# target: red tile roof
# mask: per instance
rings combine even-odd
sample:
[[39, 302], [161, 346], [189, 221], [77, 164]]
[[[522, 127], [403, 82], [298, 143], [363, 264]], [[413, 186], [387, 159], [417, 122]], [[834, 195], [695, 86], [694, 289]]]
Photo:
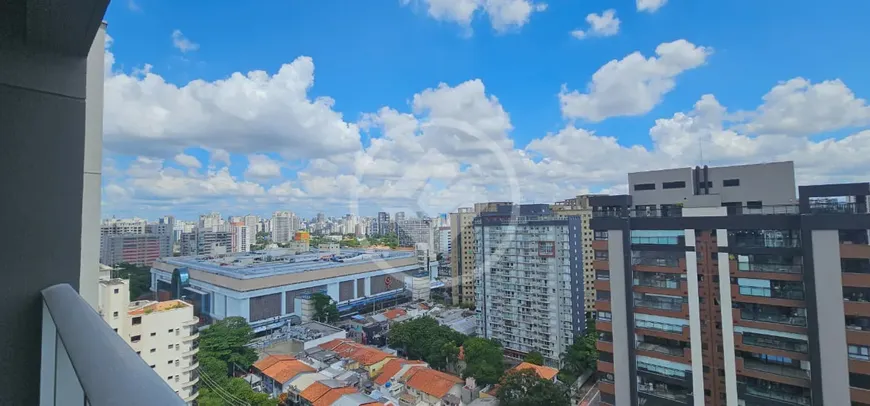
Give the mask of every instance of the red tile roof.
[[387, 358], [394, 357], [393, 355], [387, 353], [371, 347], [360, 344], [350, 340], [342, 339], [335, 339], [323, 344], [319, 345], [322, 349], [329, 350], [336, 352], [339, 356], [351, 359], [359, 363], [364, 366], [370, 366], [382, 361]]
[[523, 362], [510, 370], [511, 371], [517, 371], [529, 369], [534, 370], [539, 377], [546, 380], [551, 380], [558, 374], [558, 370], [554, 368], [532, 364], [527, 362]]
[[307, 372], [317, 372], [314, 368], [290, 356], [282, 355], [271, 355], [255, 363], [254, 367], [259, 370], [265, 375], [280, 383], [285, 383], [299, 374]]
[[299, 394], [307, 400], [312, 403], [319, 399], [328, 392], [333, 389], [332, 388], [320, 382], [314, 382]]
[[463, 382], [459, 377], [442, 372], [426, 367], [412, 367], [403, 377], [406, 381], [406, 385], [417, 390], [440, 399], [446, 395], [454, 386]]
[[345, 387], [332, 389], [325, 394], [317, 400], [313, 402], [313, 406], [330, 406], [342, 396], [346, 394], [357, 393], [357, 390], [353, 387]]
[[403, 309], [391, 309], [384, 312], [383, 313], [383, 314], [386, 318], [391, 320], [396, 318], [402, 316], [406, 315], [408, 313]]
[[384, 385], [391, 379], [401, 370], [404, 365], [415, 364], [425, 364], [421, 361], [412, 361], [399, 358], [395, 358], [397, 359], [392, 359], [385, 364], [380, 373], [375, 379], [374, 382], [378, 385]]

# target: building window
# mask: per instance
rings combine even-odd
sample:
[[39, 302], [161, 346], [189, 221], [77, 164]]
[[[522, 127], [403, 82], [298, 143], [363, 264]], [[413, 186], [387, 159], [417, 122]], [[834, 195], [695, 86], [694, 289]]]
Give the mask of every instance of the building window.
[[598, 260], [607, 260], [609, 257], [609, 252], [605, 250], [595, 250], [595, 259]]
[[131, 342], [136, 343], [140, 341], [141, 340], [141, 336], [140, 335], [136, 335], [131, 337]]
[[853, 359], [866, 361], [870, 361], [870, 349], [866, 346], [848, 345], [848, 354], [849, 358]]
[[763, 205], [762, 206], [762, 201], [747, 201], [746, 207], [749, 209], [762, 209]]
[[173, 377], [171, 374], [170, 376], [168, 376], [167, 380], [170, 381], [174, 378]]
[[152, 348], [150, 351], [150, 353], [154, 353], [156, 352], [156, 348]]
[[141, 355], [141, 351], [136, 351], [137, 356], [138, 355]]
[[157, 365], [150, 365], [150, 366], [153, 370], [156, 366]]
[[155, 335], [156, 337], [156, 332], [152, 332], [151, 334], [150, 332], [150, 336], [154, 337]]
[[662, 188], [665, 189], [679, 189], [687, 187], [685, 181], [674, 181], [672, 182], [665, 182], [662, 184]]
[[173, 360], [169, 360], [168, 363], [169, 365], [173, 364]]
[[173, 344], [169, 344], [168, 347], [169, 351], [170, 350], [173, 348]]
[[119, 314], [119, 312], [118, 311], [114, 311], [113, 313], [113, 317], [116, 318], [118, 318]]
[[735, 187], [740, 185], [740, 180], [738, 179], [726, 179], [724, 180], [723, 181], [723, 187]]
[[119, 292], [119, 289], [115, 288], [117, 289], [114, 289], [113, 293], [116, 294], [120, 293]]
[[712, 188], [713, 186], [713, 185], [712, 181], [709, 181], [705, 182], [701, 181], [700, 183], [699, 181], [699, 188]]
[[175, 329], [170, 329], [169, 328], [168, 333], [172, 333], [174, 330]]
[[117, 333], [118, 329], [116, 328], [114, 328], [113, 331]]
[[634, 186], [634, 190], [636, 191], [655, 190], [655, 183], [646, 183], [644, 184], [635, 184]]
[[139, 325], [142, 323], [142, 319], [141, 316], [137, 316], [132, 318], [132, 325]]

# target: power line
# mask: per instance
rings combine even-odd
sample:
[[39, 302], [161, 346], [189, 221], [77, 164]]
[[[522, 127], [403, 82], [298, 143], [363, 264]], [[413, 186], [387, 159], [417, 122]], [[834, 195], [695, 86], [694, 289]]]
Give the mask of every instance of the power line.
[[[211, 389], [223, 400], [229, 403], [230, 405], [235, 406], [241, 405], [246, 406], [250, 406], [250, 404], [243, 400], [233, 395], [223, 388], [218, 385], [216, 381], [200, 370], [200, 376], [207, 385]], [[227, 398], [232, 399], [228, 400]]]

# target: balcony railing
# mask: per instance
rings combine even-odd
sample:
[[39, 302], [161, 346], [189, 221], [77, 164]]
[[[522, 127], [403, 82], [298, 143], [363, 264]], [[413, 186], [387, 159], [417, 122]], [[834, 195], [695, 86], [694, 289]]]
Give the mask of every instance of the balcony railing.
[[639, 350], [648, 351], [661, 353], [667, 355], [680, 357], [684, 355], [684, 350], [681, 348], [673, 347], [650, 343], [642, 342], [637, 342], [637, 349]]
[[822, 203], [810, 203], [810, 212], [814, 214], [863, 214], [868, 212], [866, 203], [852, 203], [840, 202]]
[[40, 405], [75, 405], [106, 406], [123, 405], [138, 406], [161, 405], [184, 405], [184, 401], [111, 329], [84, 299], [68, 284], [60, 284], [42, 290], [43, 313], [42, 320], [42, 350], [40, 376]]
[[634, 301], [635, 307], [641, 307], [657, 309], [672, 311], [680, 311], [682, 308], [682, 302], [672, 302], [656, 300], [648, 300], [636, 298]]
[[746, 296], [767, 297], [780, 299], [799, 300], [804, 300], [804, 293], [802, 290], [782, 288], [754, 287], [755, 286], [739, 286], [739, 293]]
[[680, 289], [680, 279], [671, 280], [663, 279], [641, 278], [634, 278], [634, 286], [647, 287], [669, 289]]
[[809, 406], [811, 402], [810, 398], [804, 396], [775, 391], [767, 388], [755, 388], [757, 387], [746, 385], [746, 392], [754, 396], [768, 399], [777, 400], [797, 405], [805, 405]]
[[807, 321], [805, 316], [792, 316], [784, 314], [769, 313], [753, 312], [745, 310], [741, 310], [741, 318], [745, 320], [774, 323], [791, 325], [805, 327]]
[[652, 384], [638, 384], [638, 392], [658, 397], [675, 401], [679, 403], [687, 403], [689, 399], [688, 395], [684, 393], [674, 392], [671, 388], [659, 386]]
[[810, 376], [809, 371], [794, 367], [778, 364], [764, 362], [751, 359], [744, 359], [744, 366], [749, 369], [756, 370], [782, 376], [805, 379], [809, 379]]
[[755, 272], [778, 273], [787, 273], [798, 274], [802, 273], [802, 265], [788, 264], [775, 264], [753, 263], [739, 263], [738, 270], [742, 272]]
[[771, 348], [800, 353], [808, 353], [808, 343], [795, 340], [791, 340], [766, 336], [762, 336], [752, 335], [752, 333], [744, 333], [742, 338], [744, 344], [753, 346]]

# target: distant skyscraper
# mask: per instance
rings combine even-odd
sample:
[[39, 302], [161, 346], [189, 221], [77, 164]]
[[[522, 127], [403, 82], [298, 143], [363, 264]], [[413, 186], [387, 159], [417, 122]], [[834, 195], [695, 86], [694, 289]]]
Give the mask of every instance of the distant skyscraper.
[[249, 246], [257, 243], [256, 236], [258, 229], [259, 219], [257, 216], [248, 214], [250, 215], [244, 216], [244, 223], [247, 229], [248, 237], [248, 242]]
[[199, 229], [204, 230], [219, 231], [224, 225], [224, 223], [220, 213], [216, 212], [212, 212], [212, 213], [200, 215], [199, 220]]
[[292, 224], [294, 215], [288, 211], [277, 211], [273, 214], [272, 221], [272, 242], [279, 243], [285, 243], [290, 241], [294, 231]]
[[385, 235], [389, 233], [389, 229], [390, 217], [387, 212], [378, 212], [376, 221], [377, 227], [377, 235]]

